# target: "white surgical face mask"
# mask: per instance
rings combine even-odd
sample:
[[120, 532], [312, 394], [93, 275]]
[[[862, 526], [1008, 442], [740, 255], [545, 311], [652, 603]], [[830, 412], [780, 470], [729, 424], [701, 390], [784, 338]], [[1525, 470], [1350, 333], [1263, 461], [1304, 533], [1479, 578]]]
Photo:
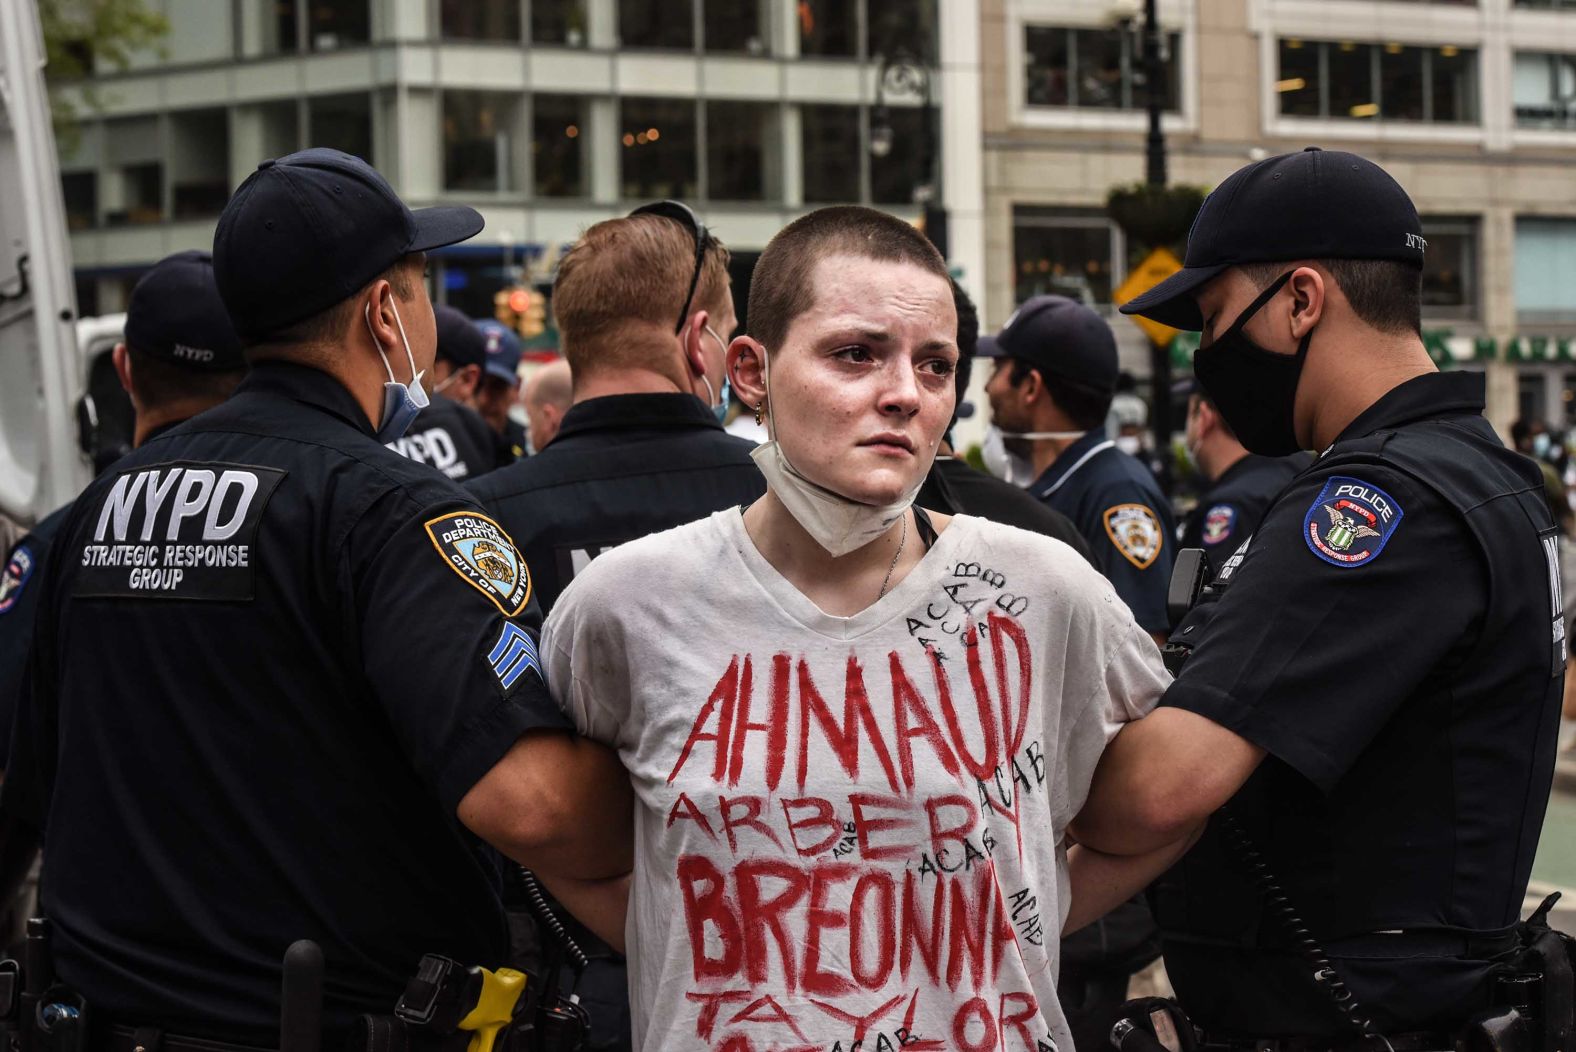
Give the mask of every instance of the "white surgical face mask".
[[1029, 458], [1008, 448], [1006, 440], [1010, 438], [1026, 440], [1052, 439], [1059, 440], [1082, 438], [1086, 431], [1007, 432], [992, 423], [988, 428], [982, 448], [982, 458], [987, 470], [996, 477], [1017, 486], [1026, 487], [1032, 484], [1038, 476]]
[[409, 384], [396, 381], [387, 355], [379, 342], [370, 322], [370, 302], [364, 307], [364, 316], [369, 332], [383, 359], [389, 378], [384, 387], [383, 410], [375, 438], [381, 443], [392, 442], [403, 436], [420, 411], [431, 403], [421, 383], [421, 373], [417, 372], [408, 340], [396, 307], [391, 299], [390, 304], [413, 377]]
[[[730, 401], [731, 383], [725, 371], [722, 382], [720, 398], [714, 389], [708, 377], [703, 373], [702, 380], [708, 392], [708, 397], [711, 401], [710, 407], [719, 424], [725, 421]], [[704, 330], [718, 341], [724, 352], [724, 363], [728, 344], [707, 324]]]
[[1122, 452], [1132, 456], [1139, 456], [1142, 450], [1141, 440], [1136, 436], [1118, 436], [1115, 440], [1116, 447]]
[[[855, 501], [809, 480], [790, 463], [776, 438], [776, 426], [773, 420], [770, 440], [758, 446], [751, 456], [765, 477], [772, 491], [795, 519], [817, 543], [835, 557], [841, 557], [872, 542], [889, 530], [910, 507], [924, 481], [923, 474], [911, 489], [889, 504], [873, 505]], [[769, 394], [769, 360], [763, 357], [763, 377], [767, 390], [767, 412], [770, 417], [772, 401]]]

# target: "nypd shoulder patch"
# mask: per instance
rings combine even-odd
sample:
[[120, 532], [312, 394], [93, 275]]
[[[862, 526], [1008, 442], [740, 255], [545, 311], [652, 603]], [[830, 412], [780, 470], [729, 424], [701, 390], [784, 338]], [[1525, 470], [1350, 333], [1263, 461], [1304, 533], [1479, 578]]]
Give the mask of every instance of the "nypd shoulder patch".
[[1114, 547], [1139, 570], [1146, 569], [1156, 561], [1163, 543], [1163, 530], [1155, 513], [1146, 505], [1138, 503], [1124, 503], [1106, 509], [1102, 517], [1105, 530]]
[[19, 545], [12, 551], [11, 556], [0, 575], [0, 614], [5, 614], [14, 607], [36, 566], [36, 560], [29, 548], [25, 543]]
[[1304, 538], [1312, 552], [1323, 561], [1342, 568], [1350, 568], [1369, 564], [1377, 558], [1398, 526], [1404, 513], [1397, 501], [1383, 490], [1356, 478], [1345, 476], [1331, 476], [1306, 514], [1302, 526]]
[[1230, 504], [1219, 504], [1211, 507], [1206, 513], [1203, 521], [1202, 540], [1207, 545], [1219, 544], [1229, 536], [1237, 520], [1237, 510]]
[[463, 511], [445, 514], [426, 521], [424, 526], [435, 548], [454, 572], [490, 599], [506, 617], [513, 617], [525, 609], [531, 593], [531, 580], [527, 566], [512, 541], [497, 523], [480, 512]]

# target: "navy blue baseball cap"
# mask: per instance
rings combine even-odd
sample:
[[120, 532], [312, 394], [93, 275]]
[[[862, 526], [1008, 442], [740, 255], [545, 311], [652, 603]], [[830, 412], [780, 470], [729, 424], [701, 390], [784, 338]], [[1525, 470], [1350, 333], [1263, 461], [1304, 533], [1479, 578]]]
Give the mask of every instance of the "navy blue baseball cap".
[[211, 255], [192, 249], [166, 257], [145, 273], [132, 290], [127, 308], [124, 330], [125, 343], [140, 353], [195, 371], [237, 371], [245, 368], [242, 345], [217, 289]]
[[412, 212], [377, 171], [361, 159], [334, 149], [315, 148], [264, 162], [243, 182], [220, 215], [215, 233], [213, 257], [217, 285], [241, 338], [252, 341], [319, 313], [351, 297], [405, 255], [460, 242], [478, 234], [485, 223], [479, 213], [466, 206], [431, 207]]
[[459, 367], [474, 365], [485, 368], [487, 357], [487, 338], [473, 321], [459, 310], [445, 305], [436, 305], [434, 309], [437, 341], [436, 358], [450, 362]]
[[1327, 259], [1392, 260], [1422, 267], [1426, 245], [1416, 208], [1402, 187], [1378, 165], [1355, 154], [1309, 147], [1300, 152], [1271, 157], [1238, 169], [1206, 197], [1189, 234], [1183, 269], [1121, 307], [1121, 313], [1140, 315], [1184, 330], [1202, 330], [1203, 320], [1193, 295], [1206, 283], [1235, 264]]
[[1113, 333], [1104, 318], [1083, 304], [1063, 296], [1046, 294], [1033, 297], [1022, 303], [996, 336], [985, 336], [980, 339], [977, 351], [979, 358], [1019, 358], [1048, 375], [1079, 381], [1100, 389], [1114, 391], [1119, 373], [1117, 350]]
[[518, 368], [522, 357], [522, 346], [516, 333], [507, 326], [493, 319], [476, 321], [485, 339], [486, 360], [484, 366], [484, 373], [513, 384], [519, 384]]

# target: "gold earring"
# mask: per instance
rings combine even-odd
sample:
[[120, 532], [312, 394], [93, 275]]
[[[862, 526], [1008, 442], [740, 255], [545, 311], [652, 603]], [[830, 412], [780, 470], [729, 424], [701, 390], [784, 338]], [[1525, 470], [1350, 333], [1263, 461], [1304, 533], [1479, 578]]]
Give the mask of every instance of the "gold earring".
[[763, 423], [763, 412], [764, 400], [758, 402], [754, 409], [754, 415], [755, 423], [760, 427]]

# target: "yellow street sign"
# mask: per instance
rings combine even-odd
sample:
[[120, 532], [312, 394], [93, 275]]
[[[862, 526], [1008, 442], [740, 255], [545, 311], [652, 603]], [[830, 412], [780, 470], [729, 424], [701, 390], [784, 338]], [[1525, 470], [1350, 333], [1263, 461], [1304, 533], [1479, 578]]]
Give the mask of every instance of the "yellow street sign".
[[[1182, 263], [1166, 247], [1155, 248], [1136, 268], [1129, 273], [1126, 279], [1113, 293], [1113, 300], [1119, 306], [1144, 293], [1182, 268]], [[1156, 346], [1165, 347], [1178, 334], [1179, 330], [1142, 316], [1129, 316], [1146, 334]]]

